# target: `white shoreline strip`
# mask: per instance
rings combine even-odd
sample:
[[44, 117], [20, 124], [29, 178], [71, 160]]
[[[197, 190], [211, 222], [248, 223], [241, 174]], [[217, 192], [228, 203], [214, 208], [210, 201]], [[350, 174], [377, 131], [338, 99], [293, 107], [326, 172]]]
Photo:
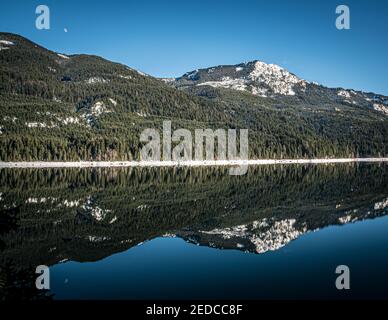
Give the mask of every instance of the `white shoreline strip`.
[[190, 167], [213, 166], [253, 166], [260, 165], [283, 164], [322, 164], [368, 162], [388, 162], [388, 157], [383, 157], [381, 158], [355, 158], [315, 159], [268, 159], [246, 160], [234, 160], [192, 161], [90, 161], [68, 162], [46, 162], [42, 161], [24, 162], [0, 162], [0, 168], [73, 168], [106, 167]]

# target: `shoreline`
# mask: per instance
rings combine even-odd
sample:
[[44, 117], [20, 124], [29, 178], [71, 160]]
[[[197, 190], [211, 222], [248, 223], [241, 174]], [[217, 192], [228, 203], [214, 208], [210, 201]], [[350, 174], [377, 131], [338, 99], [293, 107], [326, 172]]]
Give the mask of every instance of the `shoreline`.
[[16, 162], [0, 162], [0, 168], [94, 168], [117, 167], [184, 167], [235, 166], [253, 166], [260, 165], [283, 164], [324, 164], [347, 163], [365, 163], [388, 162], [388, 157], [382, 157], [378, 158], [337, 158], [327, 159], [323, 158], [311, 159], [268, 159], [246, 160], [226, 160], [182, 161], [77, 161], [46, 161]]

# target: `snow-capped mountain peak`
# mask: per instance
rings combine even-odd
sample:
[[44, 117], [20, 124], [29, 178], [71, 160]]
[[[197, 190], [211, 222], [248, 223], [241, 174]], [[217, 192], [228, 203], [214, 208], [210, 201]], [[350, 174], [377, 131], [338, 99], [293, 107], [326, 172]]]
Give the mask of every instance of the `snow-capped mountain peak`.
[[254, 68], [250, 74], [248, 78], [259, 85], [259, 86], [254, 89], [258, 90], [260, 87], [260, 85], [268, 86], [275, 94], [288, 95], [296, 95], [293, 89], [295, 84], [304, 84], [305, 82], [297, 77], [286, 70], [277, 65], [271, 64], [267, 64], [260, 61], [255, 61]]
[[222, 88], [248, 92], [256, 96], [280, 99], [295, 96], [295, 98], [306, 102], [320, 105], [325, 104], [335, 104], [369, 109], [384, 115], [388, 117], [388, 97], [381, 95], [348, 89], [338, 88], [329, 88], [317, 83], [307, 81], [300, 78], [294, 74], [276, 64], [270, 64], [257, 60], [236, 65], [224, 65], [191, 71], [186, 73], [181, 77], [169, 82], [173, 86], [184, 89], [187, 88], [202, 88], [206, 91], [206, 86], [216, 88]]
[[232, 66], [220, 66], [192, 71], [187, 73], [176, 80], [184, 85], [206, 86], [210, 86], [218, 88], [225, 88], [243, 91], [247, 91], [253, 94], [265, 97], [275, 95], [295, 95], [294, 87], [298, 84], [305, 88], [306, 82], [278, 65], [265, 63], [261, 61], [253, 61]]

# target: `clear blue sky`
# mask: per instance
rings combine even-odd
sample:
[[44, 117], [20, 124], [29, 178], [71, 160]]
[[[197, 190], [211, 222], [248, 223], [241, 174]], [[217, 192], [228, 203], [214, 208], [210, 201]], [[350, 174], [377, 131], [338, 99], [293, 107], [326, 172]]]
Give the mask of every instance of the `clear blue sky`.
[[[235, 64], [256, 59], [278, 64], [305, 79], [319, 82], [327, 86], [351, 88], [388, 94], [388, 0], [349, 0], [345, 2], [338, 0], [265, 0], [197, 0], [193, 1], [159, 0], [126, 1], [122, 0], [97, 1], [87, 0], [14, 0], [1, 2], [0, 30], [20, 34], [52, 50], [68, 54], [81, 53], [95, 54], [124, 64], [155, 76], [164, 77], [178, 76], [190, 70], [222, 64]], [[35, 7], [40, 4], [47, 4], [51, 11], [51, 31], [40, 31], [35, 28]], [[340, 4], [348, 4], [351, 14], [351, 30], [340, 31], [335, 28], [335, 7]]]

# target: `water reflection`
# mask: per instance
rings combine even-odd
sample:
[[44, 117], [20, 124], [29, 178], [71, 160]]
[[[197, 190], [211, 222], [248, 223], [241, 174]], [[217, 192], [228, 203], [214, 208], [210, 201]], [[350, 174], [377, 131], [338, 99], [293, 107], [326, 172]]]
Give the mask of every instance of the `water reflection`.
[[251, 168], [246, 176], [229, 176], [226, 169], [209, 168], [193, 169], [48, 169], [0, 169], [0, 207], [1, 211], [0, 248], [0, 264], [3, 270], [11, 264], [16, 273], [42, 264], [51, 266], [68, 260], [82, 262], [98, 261], [113, 254], [127, 250], [149, 240], [159, 237], [177, 237], [197, 245], [221, 249], [230, 249], [259, 254], [279, 250], [302, 235], [333, 225], [342, 225], [386, 215], [388, 210], [388, 171], [386, 165], [366, 164], [329, 165], [271, 166]]

